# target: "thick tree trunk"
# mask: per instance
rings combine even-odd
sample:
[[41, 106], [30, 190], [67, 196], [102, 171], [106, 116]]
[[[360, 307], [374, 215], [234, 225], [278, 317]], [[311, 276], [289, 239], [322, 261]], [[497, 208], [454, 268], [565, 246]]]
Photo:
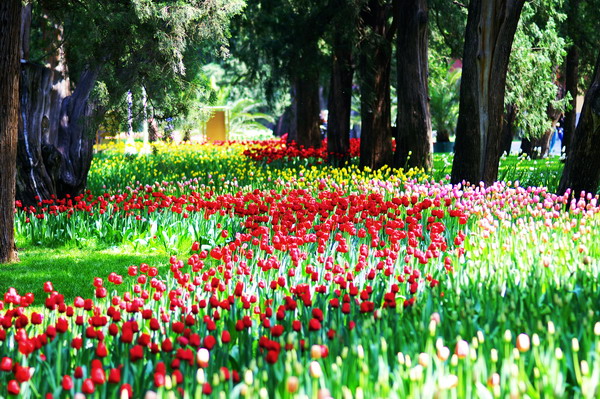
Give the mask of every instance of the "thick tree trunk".
[[566, 155], [569, 150], [570, 143], [575, 132], [576, 126], [578, 80], [579, 58], [579, 51], [576, 45], [572, 45], [569, 50], [566, 57], [565, 86], [566, 92], [571, 95], [570, 106], [570, 110], [565, 113], [563, 132], [563, 138], [562, 145], [564, 149], [563, 151]]
[[426, 0], [406, 0], [401, 2], [396, 15], [398, 19], [397, 52], [398, 104], [397, 127], [397, 138], [394, 159], [394, 167], [415, 167], [429, 170], [432, 166], [431, 145], [432, 135], [431, 118], [429, 110], [428, 87], [428, 57], [427, 26], [428, 12]]
[[20, 33], [21, 37], [20, 52], [20, 58], [23, 60], [29, 60], [30, 52], [30, 37], [32, 14], [32, 3], [29, 3], [22, 7], [21, 18], [21, 24]]
[[19, 113], [20, 45], [21, 13], [22, 5], [21, 0], [5, 0], [0, 3], [0, 72], [0, 123], [0, 263], [18, 261], [14, 239], [15, 180], [15, 168], [16, 160]]
[[599, 52], [591, 85], [586, 94], [579, 122], [573, 137], [558, 190], [559, 194], [564, 194], [568, 188], [572, 189], [573, 196], [578, 196], [583, 191], [594, 194], [597, 192], [600, 179], [600, 138], [600, 54]]
[[32, 205], [43, 199], [47, 199], [55, 193], [53, 177], [56, 173], [51, 165], [58, 165], [58, 157], [51, 153], [52, 146], [48, 141], [50, 135], [50, 120], [59, 120], [59, 108], [50, 101], [52, 89], [53, 74], [51, 69], [27, 63], [22, 65], [21, 74], [20, 97], [20, 109], [19, 142], [17, 160], [17, 198], [26, 205]]
[[390, 82], [393, 28], [388, 25], [388, 19], [391, 9], [377, 0], [370, 0], [362, 16], [366, 37], [362, 40], [360, 69], [361, 75], [361, 131], [360, 154], [360, 166], [378, 169], [385, 165], [390, 165], [393, 159], [392, 144]]
[[510, 154], [511, 150], [512, 142], [515, 135], [514, 126], [515, 118], [516, 120], [517, 111], [516, 107], [512, 104], [507, 104], [505, 110], [501, 138], [501, 147], [500, 147], [502, 154]]
[[321, 146], [320, 120], [319, 91], [318, 77], [312, 77], [300, 76], [295, 81], [295, 87], [296, 99], [295, 104], [296, 108], [295, 117], [297, 140], [298, 145], [308, 148], [317, 148]]
[[290, 90], [291, 103], [289, 109], [289, 130], [285, 133], [287, 133], [287, 142], [298, 142], [297, 124], [298, 126], [297, 118], [298, 120], [298, 99], [297, 86], [296, 82], [292, 82]]
[[327, 140], [328, 160], [330, 164], [337, 166], [343, 166], [349, 159], [349, 151], [350, 143], [349, 139], [352, 92], [352, 86], [354, 70], [352, 63], [352, 43], [344, 39], [341, 35], [337, 35], [334, 39], [334, 45], [332, 59], [332, 67], [328, 108]]
[[456, 184], [464, 180], [475, 184], [481, 181], [489, 185], [497, 179], [499, 163], [501, 152], [500, 148], [506, 77], [511, 48], [524, 0], [472, 0], [469, 4], [466, 32], [460, 95], [460, 105], [456, 136], [455, 151], [451, 181]]
[[17, 171], [17, 197], [25, 204], [34, 204], [41, 200], [55, 196], [61, 198], [67, 195], [76, 196], [84, 190], [93, 153], [93, 146], [95, 134], [93, 110], [88, 100], [99, 70], [83, 72], [76, 89], [71, 96], [65, 96], [64, 86], [56, 76], [56, 70], [26, 64], [23, 65], [21, 91], [21, 122], [19, 128], [19, 141]]

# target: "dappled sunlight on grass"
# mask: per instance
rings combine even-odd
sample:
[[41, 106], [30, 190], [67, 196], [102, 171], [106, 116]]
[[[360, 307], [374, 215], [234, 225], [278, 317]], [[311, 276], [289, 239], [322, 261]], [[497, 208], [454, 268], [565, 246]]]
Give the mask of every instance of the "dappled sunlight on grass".
[[162, 264], [168, 264], [168, 256], [163, 253], [151, 253], [145, 252], [133, 253], [118, 249], [108, 249], [100, 250], [92, 249], [64, 248], [51, 249], [40, 247], [29, 247], [20, 251], [19, 255], [20, 259], [19, 263], [0, 266], [0, 291], [4, 292], [10, 287], [17, 287], [24, 292], [32, 292], [38, 298], [43, 299], [46, 295], [42, 290], [44, 282], [51, 280], [56, 290], [65, 296], [65, 301], [72, 301], [76, 296], [93, 297], [94, 289], [92, 283], [95, 276], [105, 276], [112, 272], [125, 274], [129, 265], [144, 262], [158, 267]]

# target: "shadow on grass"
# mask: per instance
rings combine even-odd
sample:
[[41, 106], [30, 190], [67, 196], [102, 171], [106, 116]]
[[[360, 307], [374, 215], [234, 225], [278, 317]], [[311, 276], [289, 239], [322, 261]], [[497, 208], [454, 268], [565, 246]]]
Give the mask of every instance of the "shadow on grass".
[[36, 296], [35, 305], [43, 306], [46, 295], [43, 290], [43, 286], [46, 281], [52, 281], [55, 290], [64, 295], [66, 304], [71, 304], [76, 295], [86, 298], [92, 298], [94, 294], [93, 277], [100, 277], [104, 279], [106, 288], [111, 292], [116, 286], [106, 280], [111, 271], [126, 276], [128, 265], [144, 263], [158, 267], [168, 264], [169, 255], [162, 253], [124, 253], [120, 250], [103, 250], [68, 248], [41, 248], [30, 247], [19, 252], [20, 262], [7, 265], [0, 265], [0, 294], [5, 293], [10, 286], [16, 288], [21, 295], [31, 292]]

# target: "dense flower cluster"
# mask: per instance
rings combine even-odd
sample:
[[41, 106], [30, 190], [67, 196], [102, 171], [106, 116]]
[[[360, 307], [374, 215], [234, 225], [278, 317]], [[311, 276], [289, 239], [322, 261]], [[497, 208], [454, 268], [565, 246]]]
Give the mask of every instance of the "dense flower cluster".
[[[101, 397], [141, 397], [148, 392], [179, 397], [210, 395], [236, 397], [311, 395], [315, 397], [346, 396], [410, 397], [424, 393], [441, 397], [507, 394], [538, 391], [549, 397], [571, 394], [554, 383], [558, 378], [570, 378], [580, 391], [592, 397], [600, 384], [595, 370], [600, 369], [600, 329], [597, 297], [576, 294], [597, 288], [600, 248], [593, 237], [600, 223], [597, 199], [590, 196], [572, 200], [546, 192], [543, 188], [527, 188], [501, 183], [486, 187], [380, 179], [375, 175], [364, 183], [343, 185], [330, 178], [309, 179], [304, 185], [275, 178], [269, 188], [230, 187], [219, 192], [191, 181], [174, 189], [167, 183], [127, 187], [116, 192], [40, 201], [34, 206], [17, 205], [17, 228], [30, 233], [45, 229], [57, 236], [84, 224], [101, 237], [162, 236], [190, 244], [163, 264], [116, 265], [113, 273], [93, 279], [94, 297], [66, 300], [49, 281], [44, 285], [45, 299], [9, 289], [0, 301], [0, 396], [47, 397], [74, 397], [76, 393]], [[562, 328], [578, 328], [565, 358], [547, 313], [565, 319]], [[568, 318], [580, 308], [582, 316], [577, 324]], [[507, 325], [523, 331], [538, 331], [513, 336]], [[570, 299], [578, 306], [562, 310]], [[539, 314], [528, 314], [522, 309], [539, 309]]]
[[[321, 147], [317, 148], [305, 148], [294, 142], [287, 142], [287, 135], [278, 140], [262, 141], [252, 143], [243, 153], [245, 155], [256, 161], [263, 161], [267, 163], [282, 159], [287, 160], [301, 158], [301, 159], [312, 158], [320, 160], [327, 160], [330, 154], [327, 148], [327, 139], [323, 140]], [[360, 153], [360, 139], [350, 139], [349, 157], [358, 157]], [[341, 154], [331, 154], [338, 157]]]

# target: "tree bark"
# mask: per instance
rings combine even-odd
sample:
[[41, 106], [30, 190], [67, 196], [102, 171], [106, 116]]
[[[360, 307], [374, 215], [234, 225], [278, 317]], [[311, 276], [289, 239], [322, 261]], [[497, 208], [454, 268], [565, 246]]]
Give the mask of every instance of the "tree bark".
[[335, 35], [333, 44], [332, 67], [328, 107], [327, 142], [328, 162], [335, 166], [342, 166], [349, 160], [350, 140], [349, 142], [353, 75], [354, 73], [354, 68], [352, 64], [352, 44], [349, 40], [345, 40], [342, 35]]
[[571, 95], [570, 106], [570, 110], [565, 113], [563, 132], [563, 136], [562, 147], [564, 148], [563, 153], [568, 154], [570, 143], [575, 132], [576, 126], [578, 83], [579, 76], [578, 72], [579, 66], [579, 51], [576, 45], [572, 45], [569, 50], [566, 57], [565, 86], [566, 92]]
[[390, 93], [390, 83], [392, 48], [391, 42], [395, 28], [388, 25], [391, 8], [377, 0], [370, 0], [362, 14], [362, 18], [366, 35], [362, 41], [360, 69], [361, 75], [361, 125], [360, 164], [361, 168], [368, 167], [372, 169], [378, 169], [385, 165], [390, 165], [393, 159], [392, 144], [391, 114]]
[[452, 183], [469, 182], [491, 184], [497, 179], [501, 153], [500, 146], [507, 69], [511, 48], [524, 0], [472, 0], [469, 4], [465, 41], [460, 96], [459, 116], [457, 126], [454, 160], [451, 179]]
[[597, 192], [600, 179], [600, 67], [600, 54], [599, 52], [591, 84], [586, 94], [579, 122], [572, 140], [558, 190], [558, 194], [564, 194], [570, 187], [573, 196], [577, 196], [583, 191], [594, 194]]
[[427, 0], [406, 0], [401, 2], [396, 15], [398, 19], [397, 50], [398, 107], [397, 124], [397, 138], [394, 159], [394, 167], [422, 168], [429, 171], [432, 166], [431, 144], [432, 138], [431, 118], [429, 109], [428, 86], [428, 56], [427, 25], [428, 15]]
[[20, 52], [20, 59], [25, 60], [29, 60], [30, 54], [30, 37], [32, 14], [32, 3], [28, 3], [22, 7], [21, 18], [21, 24], [20, 33], [21, 37]]
[[31, 205], [54, 196], [62, 198], [68, 195], [73, 197], [83, 192], [87, 181], [87, 176], [93, 154], [96, 121], [93, 114], [93, 108], [88, 99], [100, 69], [84, 71], [73, 94], [65, 96], [64, 85], [56, 75], [56, 69], [52, 70], [44, 67], [24, 64], [22, 72], [21, 97], [21, 122], [19, 126], [19, 140], [17, 170], [17, 198], [27, 205]]
[[0, 3], [0, 72], [0, 123], [0, 263], [6, 263], [18, 260], [14, 238], [15, 181], [16, 177], [15, 170], [17, 146], [17, 140], [19, 117], [19, 86], [20, 72], [19, 68], [21, 16], [22, 5], [21, 0], [5, 0]]
[[320, 121], [319, 116], [320, 112], [319, 99], [319, 90], [318, 77], [299, 76], [295, 80], [295, 95], [296, 93], [295, 104], [296, 108], [295, 113], [295, 119], [297, 139], [297, 144], [306, 148], [317, 148], [321, 146], [321, 142]]

